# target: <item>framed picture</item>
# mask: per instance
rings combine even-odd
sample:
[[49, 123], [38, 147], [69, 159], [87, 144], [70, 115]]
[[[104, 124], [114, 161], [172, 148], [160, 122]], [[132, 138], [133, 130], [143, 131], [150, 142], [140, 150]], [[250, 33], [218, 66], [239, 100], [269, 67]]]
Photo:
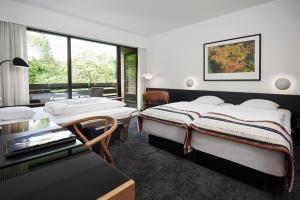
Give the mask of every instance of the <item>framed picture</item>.
[[261, 77], [261, 34], [255, 34], [257, 35], [252, 35], [213, 42], [203, 44], [204, 58], [204, 81], [260, 81]]

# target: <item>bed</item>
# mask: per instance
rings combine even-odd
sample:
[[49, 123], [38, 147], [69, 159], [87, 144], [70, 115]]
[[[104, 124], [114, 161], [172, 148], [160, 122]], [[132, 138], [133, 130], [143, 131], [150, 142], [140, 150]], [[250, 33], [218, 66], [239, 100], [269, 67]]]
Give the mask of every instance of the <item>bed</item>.
[[[14, 107], [10, 108], [8, 112], [13, 112], [14, 116], [21, 115], [15, 119], [13, 118], [8, 118], [5, 120], [0, 121], [0, 125], [5, 124], [24, 121], [37, 119], [48, 118], [58, 124], [62, 124], [70, 122], [75, 120], [93, 116], [109, 116], [117, 119], [119, 123], [123, 125], [123, 135], [122, 139], [125, 141], [127, 140], [128, 132], [128, 127], [130, 118], [132, 113], [136, 111], [134, 108], [126, 107], [124, 103], [119, 101], [113, 100], [106, 100], [102, 101], [102, 98], [88, 98], [78, 101], [71, 100], [66, 100], [55, 102], [48, 103], [53, 107], [53, 111], [49, 113], [49, 107], [35, 107], [37, 108]], [[29, 117], [20, 117], [25, 112], [30, 113]], [[66, 108], [66, 102], [70, 102], [70, 106]], [[84, 105], [82, 103], [86, 104], [87, 100], [89, 105]], [[22, 113], [20, 114], [20, 110]]]
[[[159, 143], [159, 147], [166, 149], [163, 145], [170, 145], [165, 141], [172, 141], [181, 144], [186, 148], [190, 151], [193, 149], [202, 152], [233, 162], [276, 177], [283, 177], [288, 175], [289, 191], [291, 191], [293, 181], [294, 173], [293, 169], [294, 167], [291, 132], [291, 111], [284, 109], [280, 109], [276, 103], [271, 102], [271, 107], [265, 109], [260, 103], [262, 102], [267, 104], [271, 101], [261, 100], [249, 100], [250, 103], [254, 104], [254, 108], [246, 104], [241, 106], [229, 104], [220, 104], [208, 107], [204, 110], [199, 107], [197, 111], [201, 116], [184, 123], [179, 126], [176, 122], [179, 120], [174, 119], [170, 123], [170, 117], [164, 116], [146, 116], [139, 116], [142, 120], [140, 128], [149, 134], [149, 144], [151, 138], [155, 135], [155, 142]], [[285, 130], [283, 134], [288, 138], [289, 142], [282, 146], [274, 148], [270, 145], [257, 145], [253, 142], [232, 139], [233, 137], [228, 138], [212, 133], [214, 128], [218, 127], [218, 132], [222, 132], [224, 127], [220, 126], [216, 126], [216, 121], [213, 119], [209, 119], [209, 117], [215, 117], [214, 113], [224, 114], [255, 123], [255, 121], [268, 121], [264, 126], [271, 128], [269, 124], [278, 124]], [[191, 109], [188, 111], [195, 111], [196, 105], [189, 101], [189, 106], [184, 107]], [[238, 115], [234, 115], [235, 108], [239, 108], [240, 111]], [[157, 137], [162, 139], [156, 139]]]
[[153, 136], [169, 140], [183, 145], [185, 152], [190, 152], [190, 140], [188, 130], [189, 132], [189, 126], [193, 120], [200, 118], [204, 114], [215, 109], [216, 107], [221, 106], [227, 106], [233, 104], [228, 104], [219, 98], [210, 96], [204, 96], [192, 101], [188, 102], [186, 101], [171, 103], [160, 106], [149, 108], [141, 112], [138, 116], [138, 124], [139, 132], [144, 131], [148, 133], [150, 140], [152, 136]]
[[284, 109], [269, 110], [252, 108], [241, 106], [230, 106], [225, 108], [218, 108], [213, 111], [206, 114], [191, 123], [191, 147], [196, 150], [210, 154], [245, 166], [270, 175], [280, 177], [288, 176], [289, 191], [291, 191], [293, 182], [294, 171], [293, 147], [292, 143], [290, 121], [291, 123], [291, 111]]

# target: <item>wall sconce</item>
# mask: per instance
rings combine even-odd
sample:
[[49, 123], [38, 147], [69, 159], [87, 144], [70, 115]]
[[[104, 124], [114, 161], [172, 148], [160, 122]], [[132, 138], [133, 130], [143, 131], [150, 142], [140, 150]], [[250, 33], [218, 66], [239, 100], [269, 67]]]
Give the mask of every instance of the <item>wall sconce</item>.
[[291, 85], [290, 79], [289, 81], [287, 78], [280, 78], [276, 80], [275, 83], [276, 88], [280, 90], [284, 90], [288, 89]]
[[146, 73], [142, 75], [145, 79], [150, 80], [153, 78], [153, 74], [151, 73]]
[[190, 78], [188, 79], [187, 79], [186, 84], [187, 88], [188, 86], [189, 88], [194, 86], [194, 80]]

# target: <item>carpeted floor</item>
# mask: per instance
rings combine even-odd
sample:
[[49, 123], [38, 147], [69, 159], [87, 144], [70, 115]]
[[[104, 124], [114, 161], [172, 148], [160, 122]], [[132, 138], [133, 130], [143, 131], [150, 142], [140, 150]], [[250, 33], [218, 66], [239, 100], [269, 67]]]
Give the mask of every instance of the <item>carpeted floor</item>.
[[[137, 134], [135, 119], [131, 121], [128, 141], [125, 143], [115, 143], [109, 148], [115, 159], [117, 168], [136, 181], [136, 200], [179, 200], [184, 199], [188, 200], [223, 199], [240, 199], [245, 200], [249, 199], [253, 200], [268, 199], [300, 199], [300, 163], [296, 158], [296, 177], [293, 192], [289, 194], [285, 192], [272, 190], [267, 192], [228, 176], [179, 157], [156, 147], [152, 146], [147, 143], [147, 134]], [[295, 155], [300, 154], [300, 145], [296, 140], [295, 147]]]

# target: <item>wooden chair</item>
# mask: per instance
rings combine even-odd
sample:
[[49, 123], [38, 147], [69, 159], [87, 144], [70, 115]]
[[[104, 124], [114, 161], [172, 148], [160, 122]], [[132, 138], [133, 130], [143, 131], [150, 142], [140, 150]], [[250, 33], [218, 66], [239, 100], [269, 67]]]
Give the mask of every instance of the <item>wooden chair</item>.
[[[100, 150], [101, 154], [104, 158], [106, 160], [113, 165], [114, 165], [114, 161], [112, 156], [108, 149], [109, 140], [110, 140], [112, 134], [116, 129], [118, 125], [118, 124], [117, 120], [111, 117], [105, 116], [92, 116], [94, 117], [89, 117], [73, 121], [69, 123], [63, 124], [61, 126], [66, 128], [75, 133], [82, 141], [85, 145], [87, 147], [91, 149], [92, 149], [92, 146], [98, 143], [100, 146]], [[103, 129], [104, 131], [102, 134], [90, 140], [88, 140], [86, 136], [81, 132], [83, 128], [93, 129], [97, 128], [98, 130]]]
[[144, 109], [155, 106], [169, 103], [169, 93], [165, 91], [148, 91], [143, 94], [143, 97]]

